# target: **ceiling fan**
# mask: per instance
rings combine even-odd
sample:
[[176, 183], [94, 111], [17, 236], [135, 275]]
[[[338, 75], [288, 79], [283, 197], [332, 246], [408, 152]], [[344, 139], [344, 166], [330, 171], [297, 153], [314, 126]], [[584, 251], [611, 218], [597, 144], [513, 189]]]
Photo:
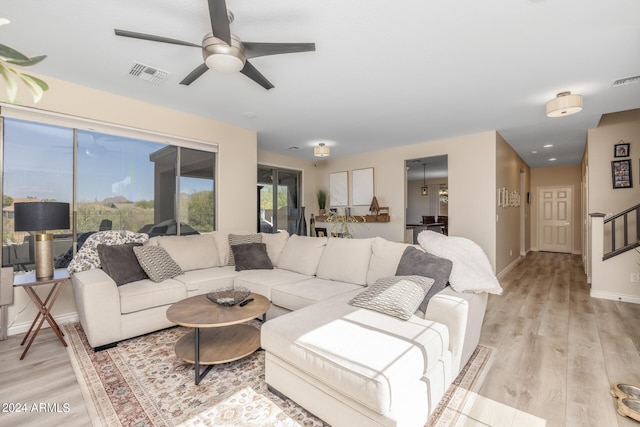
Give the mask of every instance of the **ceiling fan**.
[[300, 52], [315, 51], [315, 43], [276, 43], [244, 42], [230, 32], [230, 24], [233, 20], [233, 13], [227, 10], [225, 0], [208, 0], [209, 12], [212, 32], [205, 35], [201, 45], [165, 37], [117, 29], [114, 30], [116, 35], [126, 37], [201, 48], [204, 61], [183, 79], [179, 84], [190, 85], [210, 68], [218, 71], [228, 73], [239, 71], [263, 87], [268, 90], [274, 87], [272, 83], [263, 76], [247, 59], [255, 57]]

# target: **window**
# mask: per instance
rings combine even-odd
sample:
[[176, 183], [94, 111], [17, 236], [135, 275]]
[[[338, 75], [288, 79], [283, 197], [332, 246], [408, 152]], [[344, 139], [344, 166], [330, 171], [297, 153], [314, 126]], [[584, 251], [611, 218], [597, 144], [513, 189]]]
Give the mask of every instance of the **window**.
[[149, 139], [144, 139], [144, 132], [132, 132], [136, 137], [126, 136], [116, 127], [113, 133], [59, 126], [49, 123], [56, 120], [46, 117], [45, 123], [12, 118], [0, 118], [3, 177], [1, 178], [3, 197], [3, 265], [16, 265], [16, 259], [33, 259], [33, 247], [29, 233], [16, 233], [13, 227], [13, 202], [33, 200], [69, 202], [74, 208], [73, 229], [56, 232], [54, 241], [57, 269], [67, 265], [73, 254], [74, 234], [79, 246], [92, 233], [103, 230], [120, 229], [147, 233], [152, 236], [167, 234], [191, 234], [213, 231], [215, 227], [215, 147], [210, 151], [158, 142], [157, 134], [149, 134]]

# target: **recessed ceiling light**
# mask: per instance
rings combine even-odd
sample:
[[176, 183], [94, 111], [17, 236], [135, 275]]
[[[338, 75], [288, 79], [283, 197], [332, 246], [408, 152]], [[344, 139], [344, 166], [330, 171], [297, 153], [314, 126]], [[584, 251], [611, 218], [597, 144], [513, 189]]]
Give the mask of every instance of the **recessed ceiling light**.
[[536, 154], [539, 152], [536, 150], [531, 151], [532, 154]]
[[547, 160], [551, 161], [555, 161], [558, 159], [554, 158], [550, 158]]
[[257, 113], [250, 111], [246, 112], [243, 112], [242, 115], [243, 116], [246, 118], [255, 118], [257, 117]]
[[550, 148], [553, 147], [553, 144], [547, 144], [542, 147], [546, 148]]

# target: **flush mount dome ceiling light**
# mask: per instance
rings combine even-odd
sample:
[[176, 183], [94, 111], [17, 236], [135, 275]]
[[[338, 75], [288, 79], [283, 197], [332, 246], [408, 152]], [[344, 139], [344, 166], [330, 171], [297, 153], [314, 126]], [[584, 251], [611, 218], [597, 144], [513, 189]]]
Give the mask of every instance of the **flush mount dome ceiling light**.
[[557, 97], [546, 103], [546, 113], [547, 117], [559, 117], [568, 116], [580, 112], [582, 109], [582, 95], [576, 94], [571, 94], [570, 91], [557, 93]]
[[319, 143], [318, 146], [314, 147], [314, 156], [319, 157], [326, 157], [330, 155], [330, 148], [325, 145], [325, 143]]

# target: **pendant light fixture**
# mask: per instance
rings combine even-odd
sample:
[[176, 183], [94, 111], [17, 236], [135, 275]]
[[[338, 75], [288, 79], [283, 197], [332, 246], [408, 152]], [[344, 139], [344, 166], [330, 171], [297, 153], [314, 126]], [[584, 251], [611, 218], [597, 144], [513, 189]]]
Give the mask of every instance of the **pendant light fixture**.
[[428, 188], [426, 185], [426, 163], [423, 163], [423, 185], [421, 188], [421, 195], [423, 196], [427, 196], [428, 194]]

